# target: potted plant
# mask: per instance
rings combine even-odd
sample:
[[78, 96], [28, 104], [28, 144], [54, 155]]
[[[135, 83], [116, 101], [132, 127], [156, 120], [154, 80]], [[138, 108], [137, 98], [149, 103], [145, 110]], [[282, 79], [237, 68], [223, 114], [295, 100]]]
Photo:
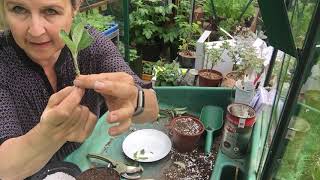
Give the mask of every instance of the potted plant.
[[259, 58], [255, 48], [252, 45], [256, 39], [256, 37], [252, 32], [248, 31], [244, 32], [243, 32], [239, 35], [234, 37], [235, 41], [235, 45], [233, 46], [229, 46], [231, 45], [226, 43], [225, 47], [227, 51], [228, 56], [232, 59], [233, 63], [233, 70], [227, 74], [226, 75], [223, 81], [223, 85], [228, 87], [232, 87], [234, 86], [236, 81], [239, 80], [243, 79], [245, 75], [250, 73], [253, 71], [257, 71], [255, 72], [260, 73], [263, 61], [261, 58]]
[[162, 60], [159, 61], [158, 60], [154, 67], [154, 74], [156, 78], [155, 86], [175, 86], [179, 85], [181, 74], [179, 67], [179, 62], [178, 64], [175, 60], [171, 63], [166, 63]]
[[178, 47], [179, 50], [178, 55], [178, 60], [182, 68], [194, 68], [195, 64], [195, 58], [196, 60], [195, 53], [195, 47], [196, 41], [200, 36], [202, 32], [199, 22], [197, 22], [189, 23], [188, 20], [184, 14], [185, 13], [182, 9], [181, 12], [179, 10], [178, 8], [178, 12], [179, 14], [175, 17], [175, 21], [178, 29], [179, 35], [178, 35], [180, 43]]
[[179, 63], [182, 68], [194, 68], [195, 66], [195, 62], [196, 54], [194, 50], [191, 50], [191, 46], [192, 48], [195, 44], [195, 41], [192, 40], [188, 38], [186, 39], [181, 38], [180, 41], [181, 41], [181, 45], [179, 45], [178, 59]]
[[148, 81], [152, 81], [151, 80], [153, 76], [152, 73], [153, 75], [153, 69], [154, 63], [149, 61], [142, 61], [142, 80]]
[[176, 117], [171, 120], [170, 127], [172, 135], [172, 139], [174, 147], [180, 152], [190, 152], [195, 149], [201, 136], [204, 131], [205, 128], [203, 124], [199, 119], [192, 116], [180, 116]]
[[207, 54], [207, 62], [205, 67], [208, 68], [208, 65], [212, 65], [210, 69], [205, 69], [199, 70], [198, 74], [199, 76], [199, 86], [209, 86], [213, 87], [220, 86], [221, 82], [222, 82], [223, 76], [221, 72], [214, 70], [213, 69], [214, 66], [219, 62], [224, 49], [218, 48], [210, 48], [210, 50], [207, 46], [206, 50]]
[[176, 6], [172, 3], [165, 3], [161, 0], [132, 0], [131, 3], [131, 13], [129, 14], [130, 24], [130, 36], [132, 40], [131, 44], [137, 47], [138, 52], [141, 56], [143, 60], [153, 61], [159, 59], [162, 46], [164, 41], [161, 37], [166, 30], [163, 24], [167, 24], [170, 20], [170, 18], [173, 14], [173, 10]]

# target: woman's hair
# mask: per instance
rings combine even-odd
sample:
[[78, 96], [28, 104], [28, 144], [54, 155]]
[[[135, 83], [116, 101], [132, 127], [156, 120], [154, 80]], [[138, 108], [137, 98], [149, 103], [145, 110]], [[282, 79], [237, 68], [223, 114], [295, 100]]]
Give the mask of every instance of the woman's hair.
[[[7, 25], [5, 21], [4, 5], [4, 0], [0, 0], [0, 30], [2, 29], [6, 29], [7, 27]], [[82, 0], [70, 0], [73, 7], [74, 8], [76, 9], [79, 4], [80, 2], [81, 4]]]
[[4, 9], [4, 0], [0, 0], [0, 29], [4, 29], [6, 25], [5, 24]]

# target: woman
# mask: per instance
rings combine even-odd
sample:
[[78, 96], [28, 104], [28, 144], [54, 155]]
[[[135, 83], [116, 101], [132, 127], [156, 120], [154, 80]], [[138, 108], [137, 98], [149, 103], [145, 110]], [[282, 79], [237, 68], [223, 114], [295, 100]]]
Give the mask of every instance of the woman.
[[109, 134], [114, 136], [125, 132], [130, 126], [132, 122], [144, 122], [156, 119], [158, 112], [158, 107], [156, 97], [152, 90], [144, 89], [144, 108], [141, 108], [143, 96], [140, 86], [144, 86], [143, 82], [133, 73], [121, 57], [112, 42], [93, 29], [88, 28], [89, 33], [94, 37], [94, 42], [87, 48], [81, 51], [77, 57], [82, 75], [76, 78], [70, 52], [59, 37], [59, 31], [63, 28], [66, 32], [70, 31], [72, 20], [77, 12], [80, 2], [76, 0], [0, 0], [0, 13], [5, 26], [8, 31], [0, 34], [0, 180], [23, 179], [36, 173], [51, 160], [61, 160], [76, 149], [91, 133], [96, 123], [97, 118], [100, 114], [100, 106], [105, 103], [109, 110], [106, 122], [116, 124], [108, 130]]

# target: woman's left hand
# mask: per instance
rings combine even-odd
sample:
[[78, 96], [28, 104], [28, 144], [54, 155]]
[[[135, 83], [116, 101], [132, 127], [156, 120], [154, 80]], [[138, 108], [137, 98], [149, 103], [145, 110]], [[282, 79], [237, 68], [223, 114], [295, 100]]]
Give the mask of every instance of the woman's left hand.
[[136, 106], [138, 89], [135, 85], [135, 83], [132, 76], [126, 73], [120, 72], [113, 73], [104, 73], [98, 74], [82, 75], [78, 76], [74, 82], [74, 85], [81, 88], [93, 89], [104, 97], [106, 105], [108, 106], [109, 114], [108, 112], [107, 121], [110, 123], [119, 123], [109, 129], [109, 134], [113, 136], [118, 135], [128, 130], [131, 125], [132, 121], [132, 117]]

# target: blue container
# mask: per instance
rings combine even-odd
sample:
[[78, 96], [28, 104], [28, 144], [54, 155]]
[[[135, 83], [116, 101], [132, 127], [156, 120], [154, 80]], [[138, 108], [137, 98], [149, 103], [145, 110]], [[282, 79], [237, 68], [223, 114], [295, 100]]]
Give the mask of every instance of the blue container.
[[107, 36], [111, 36], [112, 34], [112, 33], [116, 32], [119, 28], [118, 24], [116, 23], [111, 23], [107, 25], [111, 25], [111, 27], [103, 32], [104, 35]]

